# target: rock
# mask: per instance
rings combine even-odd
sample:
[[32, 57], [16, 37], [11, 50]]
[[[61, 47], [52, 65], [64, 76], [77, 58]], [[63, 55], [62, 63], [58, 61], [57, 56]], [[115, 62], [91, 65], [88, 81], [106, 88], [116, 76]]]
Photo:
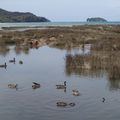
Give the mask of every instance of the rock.
[[93, 18], [89, 18], [88, 17], [87, 22], [107, 22], [107, 20], [103, 18], [97, 17]]

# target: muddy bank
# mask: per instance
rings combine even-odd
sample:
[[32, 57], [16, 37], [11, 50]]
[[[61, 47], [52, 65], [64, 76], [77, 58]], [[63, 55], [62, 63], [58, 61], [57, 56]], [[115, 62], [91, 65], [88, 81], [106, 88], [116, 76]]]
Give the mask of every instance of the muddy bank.
[[85, 25], [81, 26], [65, 27], [53, 27], [46, 29], [41, 29], [43, 30], [37, 29], [22, 31], [14, 31], [6, 30], [0, 31], [0, 44], [10, 44], [23, 45], [33, 47], [39, 47], [45, 45], [47, 45], [51, 47], [63, 48], [63, 49], [67, 48], [80, 47], [84, 47], [84, 44], [92, 44], [91, 50], [104, 50], [111, 51], [120, 50], [120, 41], [119, 43], [120, 37], [120, 25]]

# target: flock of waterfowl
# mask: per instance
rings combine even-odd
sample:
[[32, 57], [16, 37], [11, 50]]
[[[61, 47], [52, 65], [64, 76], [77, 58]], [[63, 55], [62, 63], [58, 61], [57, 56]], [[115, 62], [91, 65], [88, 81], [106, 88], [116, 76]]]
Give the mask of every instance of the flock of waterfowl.
[[[60, 101], [55, 104], [59, 107], [69, 107], [67, 106], [74, 107], [76, 104], [73, 102], [69, 103], [62, 101]], [[62, 89], [66, 90], [66, 82], [65, 80], [64, 84], [58, 85], [56, 85], [56, 89]], [[72, 95], [76, 96], [80, 96], [81, 95], [79, 91], [75, 89], [73, 90], [72, 91]], [[103, 96], [102, 101], [102, 102], [106, 102], [104, 101], [106, 100]]]
[[[7, 63], [5, 61], [5, 63], [0, 65], [0, 68], [5, 68], [6, 70], [7, 66]], [[15, 64], [16, 63], [16, 59], [14, 58], [10, 60], [9, 59], [9, 63], [14, 63]], [[19, 64], [23, 64], [23, 61], [21, 60], [20, 59]]]
[[[57, 107], [69, 107], [67, 106], [74, 107], [75, 105], [75, 103], [73, 102], [68, 103], [63, 101], [60, 101], [56, 103]], [[66, 82], [65, 80], [64, 84], [56, 85], [56, 89], [66, 89]], [[18, 89], [18, 84], [8, 84], [8, 88], [14, 89]], [[39, 83], [33, 82], [32, 88], [35, 89], [42, 87], [41, 86]], [[80, 94], [78, 90], [72, 90], [74, 96], [80, 96]]]
[[[12, 89], [17, 89], [18, 88], [18, 84], [8, 84], [8, 87]], [[40, 88], [40, 84], [35, 82], [33, 82], [32, 88], [35, 89]]]
[[[17, 89], [18, 88], [18, 84], [8, 84], [8, 87], [12, 89]], [[35, 82], [33, 82], [32, 88], [35, 89], [40, 88], [40, 84]], [[0, 68], [5, 68], [6, 70], [7, 66], [7, 63], [5, 61], [5, 63], [0, 65]], [[14, 58], [10, 60], [9, 59], [9, 63], [14, 63], [15, 64], [16, 63], [16, 59]], [[19, 64], [23, 64], [23, 61], [21, 60], [20, 59]]]
[[[67, 106], [71, 107], [74, 107], [76, 104], [73, 102], [67, 103], [69, 102], [62, 101], [58, 101], [57, 103], [56, 101], [56, 106], [59, 107], [69, 107]], [[56, 85], [56, 89], [61, 89], [65, 90], [66, 93], [66, 82], [65, 80], [63, 84]], [[8, 84], [8, 88], [14, 89], [18, 89], [18, 84]], [[32, 88], [35, 89], [40, 88], [41, 85], [39, 83], [33, 82]], [[80, 92], [78, 90], [74, 89], [73, 91], [72, 89], [72, 95], [76, 96], [80, 96]], [[15, 65], [16, 59], [14, 58], [11, 60], [9, 60], [9, 63], [14, 63]], [[5, 61], [5, 64], [1, 65], [0, 66], [1, 68], [5, 68], [6, 70], [7, 65]], [[23, 64], [23, 60], [22, 62], [20, 59], [19, 64]], [[105, 98], [102, 98], [102, 102], [105, 102]]]
[[[69, 103], [62, 101], [60, 101], [55, 104], [59, 107], [68, 107], [66, 106], [74, 107], [75, 105], [75, 103], [73, 102]], [[64, 81], [64, 84], [56, 85], [56, 89], [62, 89], [66, 90], [66, 81]], [[72, 90], [72, 94], [75, 96], [80, 96], [80, 92], [77, 90]]]

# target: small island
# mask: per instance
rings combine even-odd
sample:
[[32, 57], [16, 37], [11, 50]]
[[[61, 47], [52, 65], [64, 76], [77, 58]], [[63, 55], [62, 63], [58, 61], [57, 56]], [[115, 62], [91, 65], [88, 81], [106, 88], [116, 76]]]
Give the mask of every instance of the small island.
[[103, 18], [97, 17], [93, 18], [89, 18], [88, 17], [87, 22], [107, 22], [107, 20]]
[[33, 14], [29, 12], [24, 12], [26, 13], [22, 12], [11, 12], [4, 10], [0, 8], [0, 21], [1, 23], [12, 22], [10, 23], [15, 22], [50, 22], [50, 20], [48, 20], [48, 19], [44, 17], [40, 17]]

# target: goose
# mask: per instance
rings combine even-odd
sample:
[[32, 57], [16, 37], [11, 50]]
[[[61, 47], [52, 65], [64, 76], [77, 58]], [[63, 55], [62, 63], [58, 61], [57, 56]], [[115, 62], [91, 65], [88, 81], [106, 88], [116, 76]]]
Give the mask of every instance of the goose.
[[59, 107], [66, 107], [67, 105], [67, 103], [62, 101], [61, 102], [57, 102], [56, 105]]
[[12, 59], [14, 60], [9, 60], [10, 63], [15, 63], [15, 58]]
[[8, 84], [8, 87], [11, 88], [17, 88], [18, 85], [16, 84]]
[[80, 94], [78, 90], [72, 90], [74, 96], [80, 96]]
[[40, 88], [40, 84], [35, 82], [33, 82], [32, 88], [35, 89]]
[[66, 89], [66, 82], [65, 80], [64, 85], [56, 85], [57, 89]]
[[2, 68], [6, 68], [7, 66], [6, 61], [5, 64], [1, 65], [0, 66]]

